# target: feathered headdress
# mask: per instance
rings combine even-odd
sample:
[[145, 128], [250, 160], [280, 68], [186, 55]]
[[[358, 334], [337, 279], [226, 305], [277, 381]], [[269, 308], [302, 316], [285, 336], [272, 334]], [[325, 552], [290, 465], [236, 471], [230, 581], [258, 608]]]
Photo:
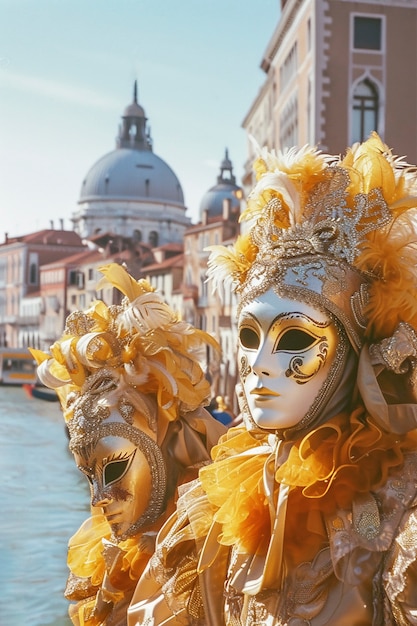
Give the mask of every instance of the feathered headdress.
[[402, 320], [417, 329], [417, 170], [393, 154], [375, 132], [368, 140], [349, 149], [343, 158], [326, 155], [310, 147], [274, 153], [263, 149], [255, 163], [257, 183], [249, 197], [247, 207], [240, 220], [248, 225], [232, 249], [219, 246], [210, 247], [209, 275], [216, 283], [231, 281], [234, 289], [240, 294], [241, 304], [272, 287], [283, 295], [325, 307], [336, 315], [343, 324], [354, 347], [358, 352], [364, 341], [371, 343], [391, 335]]
[[[110, 283], [125, 295], [121, 305], [108, 306], [102, 301], [95, 301], [87, 311], [76, 311], [68, 316], [63, 336], [51, 346], [49, 354], [32, 348], [31, 353], [37, 361], [39, 378], [47, 386], [56, 389], [61, 400], [72, 443], [87, 436], [89, 427], [93, 432], [95, 421], [99, 422], [114, 408], [128, 423], [130, 414], [135, 411], [135, 426], [148, 433], [159, 445], [165, 436], [169, 423], [208, 404], [211, 388], [200, 365], [207, 343], [217, 350], [219, 345], [210, 335], [182, 321], [145, 280], [135, 281], [123, 267], [117, 264], [110, 264], [99, 269], [105, 276], [96, 288], [101, 289], [105, 283]], [[86, 403], [90, 405], [77, 413], [75, 407]], [[87, 424], [85, 418], [87, 412], [92, 417]]]

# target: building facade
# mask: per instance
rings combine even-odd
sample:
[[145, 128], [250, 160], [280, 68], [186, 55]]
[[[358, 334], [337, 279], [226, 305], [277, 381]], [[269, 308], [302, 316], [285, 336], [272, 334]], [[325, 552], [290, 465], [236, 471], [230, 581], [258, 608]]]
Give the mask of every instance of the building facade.
[[30, 345], [40, 348], [39, 319], [42, 311], [43, 305], [40, 295], [41, 286], [40, 281], [40, 270], [42, 266], [48, 263], [68, 256], [85, 248], [80, 238], [76, 233], [69, 231], [48, 229], [18, 237], [7, 237], [0, 247], [0, 346], [23, 347]]
[[222, 294], [213, 290], [207, 280], [207, 264], [210, 246], [228, 245], [234, 242], [240, 231], [239, 220], [243, 198], [243, 190], [236, 182], [233, 172], [233, 166], [226, 149], [225, 156], [220, 165], [220, 172], [215, 185], [209, 189], [203, 197], [200, 206], [201, 219], [199, 223], [188, 227], [184, 237], [184, 252], [182, 298], [183, 315], [185, 320], [215, 337], [219, 343], [221, 350], [220, 355], [211, 349], [206, 352], [206, 370], [212, 385], [213, 395], [221, 395], [227, 398], [229, 404], [237, 411], [235, 388], [237, 382], [236, 359], [237, 337], [236, 314], [236, 301], [232, 293], [226, 289]]
[[[243, 122], [243, 128], [262, 146], [281, 149], [310, 143], [327, 152], [338, 154], [354, 142], [365, 140], [371, 131], [376, 130], [396, 154], [403, 155], [413, 164], [417, 158], [417, 90], [415, 84], [417, 73], [417, 0], [364, 0], [357, 2], [346, 0], [282, 0], [280, 19], [263, 55], [261, 66], [266, 75], [265, 81]], [[244, 188], [250, 188], [254, 183], [251, 168], [255, 154], [252, 144], [248, 140], [248, 158], [245, 165]]]

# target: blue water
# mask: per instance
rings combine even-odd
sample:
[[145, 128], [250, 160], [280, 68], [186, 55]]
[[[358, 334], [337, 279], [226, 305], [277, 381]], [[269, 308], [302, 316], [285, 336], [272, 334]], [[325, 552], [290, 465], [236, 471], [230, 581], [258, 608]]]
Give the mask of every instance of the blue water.
[[20, 387], [0, 387], [0, 626], [69, 626], [71, 623], [67, 616], [68, 601], [63, 596], [67, 575], [66, 556], [68, 540], [88, 515], [89, 493], [87, 482], [77, 469], [70, 453], [62, 415], [58, 404], [36, 399], [29, 399]]

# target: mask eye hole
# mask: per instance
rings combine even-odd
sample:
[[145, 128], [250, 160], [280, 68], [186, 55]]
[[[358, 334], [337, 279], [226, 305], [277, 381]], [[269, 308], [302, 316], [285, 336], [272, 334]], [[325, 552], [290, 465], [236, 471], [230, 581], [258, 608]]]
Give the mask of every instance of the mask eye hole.
[[249, 349], [255, 349], [259, 348], [260, 343], [258, 334], [251, 328], [247, 327], [242, 327], [239, 332], [239, 340], [242, 347]]
[[127, 471], [133, 456], [129, 456], [131, 457], [120, 460], [116, 460], [108, 462], [104, 468], [103, 477], [103, 481], [106, 486], [119, 480], [124, 476]]
[[317, 339], [318, 338], [305, 331], [300, 329], [289, 329], [281, 336], [276, 347], [276, 350], [294, 352], [303, 351], [313, 346]]

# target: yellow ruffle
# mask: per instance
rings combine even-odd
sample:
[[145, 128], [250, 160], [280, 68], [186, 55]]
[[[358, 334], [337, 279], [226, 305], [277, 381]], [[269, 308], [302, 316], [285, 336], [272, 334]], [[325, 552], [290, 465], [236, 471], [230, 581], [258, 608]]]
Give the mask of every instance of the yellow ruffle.
[[225, 545], [235, 545], [239, 551], [252, 553], [260, 542], [269, 540], [270, 526], [268, 504], [262, 489], [262, 480], [263, 466], [270, 452], [267, 448], [259, 448], [267, 439], [257, 441], [245, 430], [232, 429], [220, 441], [218, 445], [213, 448], [212, 455], [214, 463], [200, 470], [200, 480], [209, 502], [219, 508], [214, 519], [222, 525], [222, 532], [219, 538], [220, 542]]
[[[276, 490], [280, 483], [290, 486], [286, 523], [286, 550], [297, 549], [297, 538], [315, 518], [314, 511], [328, 513], [349, 505], [356, 494], [368, 492], [383, 484], [391, 468], [402, 464], [405, 451], [415, 447], [417, 440], [416, 432], [403, 437], [382, 431], [360, 407], [351, 416], [339, 415], [313, 430], [304, 437], [293, 443], [287, 459], [275, 471]], [[273, 453], [266, 436], [256, 439], [250, 432], [233, 429], [213, 448], [212, 455], [215, 462], [201, 470], [200, 479], [209, 501], [218, 508], [213, 519], [220, 524], [222, 529], [218, 539], [221, 544], [236, 546], [239, 552], [247, 554], [265, 553], [271, 536], [269, 502], [263, 487], [264, 466]], [[317, 543], [323, 539], [319, 523], [314, 523], [318, 530]]]
[[[111, 542], [111, 529], [105, 517], [101, 514], [96, 514], [85, 521], [69, 541], [67, 563], [70, 570], [77, 578], [90, 578], [92, 585], [99, 588], [102, 584], [106, 570], [106, 562], [104, 554], [105, 546], [102, 540]], [[107, 567], [107, 577], [115, 588], [122, 591], [131, 588], [141, 574], [149, 558], [149, 553], [144, 554], [138, 546], [141, 536], [136, 536], [116, 544], [121, 556], [116, 562], [117, 566]]]
[[111, 529], [105, 517], [101, 514], [97, 514], [86, 520], [72, 537], [69, 542], [68, 549], [67, 563], [70, 570], [77, 578], [90, 578], [93, 585], [98, 586], [102, 583], [105, 571], [105, 564], [102, 552], [103, 548], [102, 538], [110, 540], [111, 534]]

